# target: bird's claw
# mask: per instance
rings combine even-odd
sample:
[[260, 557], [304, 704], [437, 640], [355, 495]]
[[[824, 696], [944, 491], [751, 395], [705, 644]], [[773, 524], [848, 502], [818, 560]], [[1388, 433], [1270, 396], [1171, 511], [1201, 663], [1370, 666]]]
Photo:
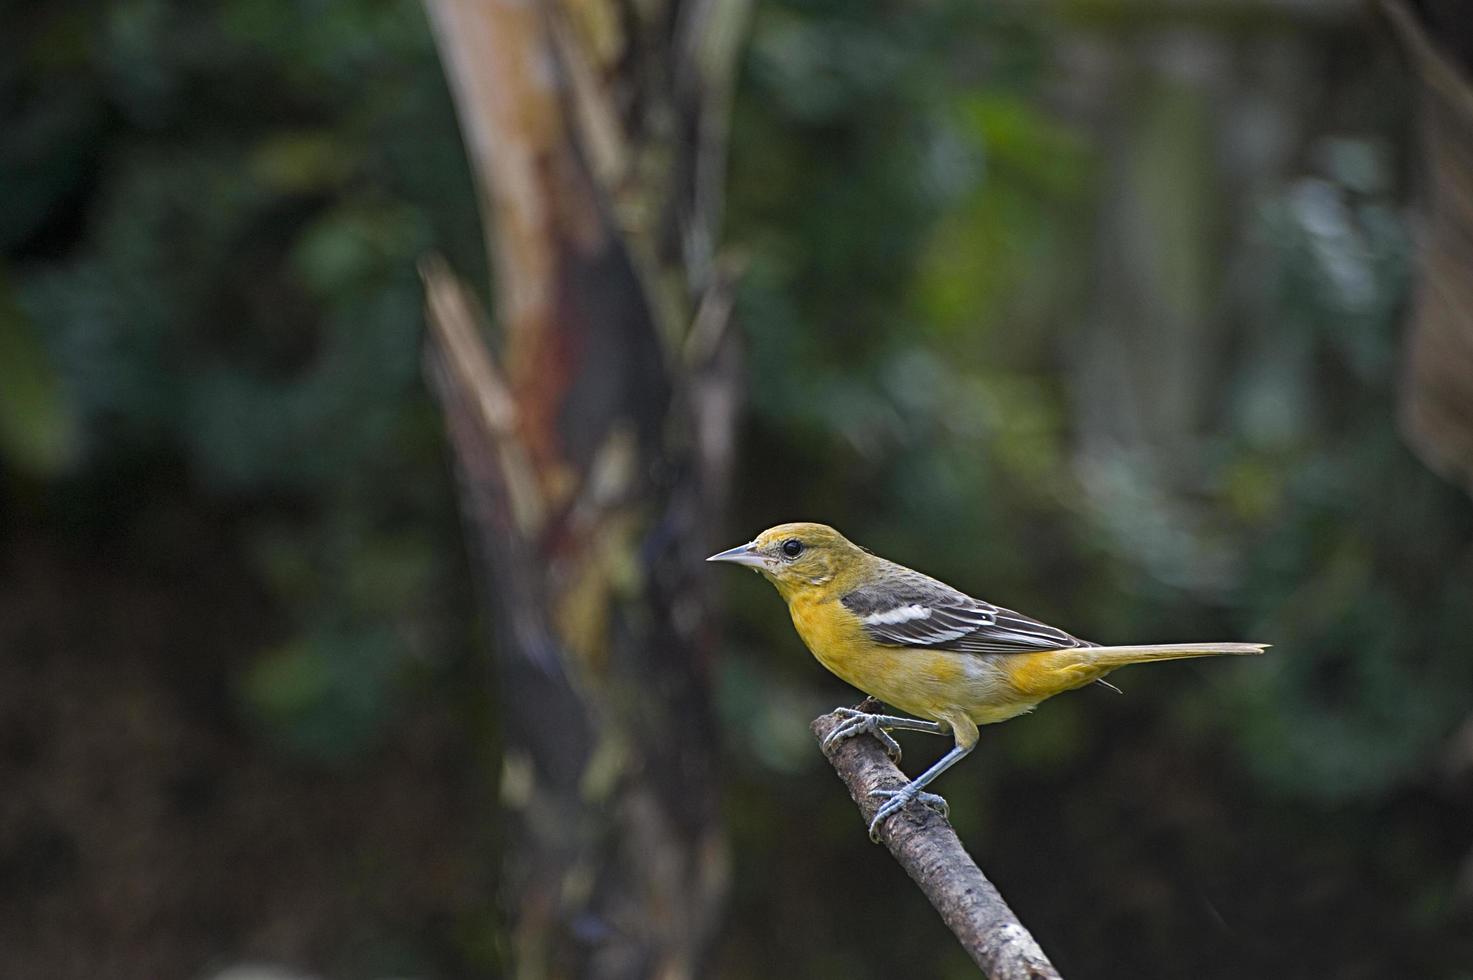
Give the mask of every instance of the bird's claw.
[[879, 789], [871, 791], [870, 796], [887, 798], [886, 802], [879, 808], [869, 826], [869, 834], [872, 841], [879, 843], [879, 828], [888, 818], [911, 802], [916, 801], [940, 814], [945, 819], [949, 819], [949, 806], [944, 798], [936, 794], [914, 790], [912, 786], [907, 786], [900, 789]]
[[834, 713], [844, 719], [841, 725], [833, 730], [824, 740], [822, 744], [823, 749], [827, 750], [840, 741], [867, 733], [871, 734], [881, 742], [892, 761], [899, 764], [902, 754], [900, 745], [895, 739], [882, 725], [878, 716], [850, 708], [837, 708]]

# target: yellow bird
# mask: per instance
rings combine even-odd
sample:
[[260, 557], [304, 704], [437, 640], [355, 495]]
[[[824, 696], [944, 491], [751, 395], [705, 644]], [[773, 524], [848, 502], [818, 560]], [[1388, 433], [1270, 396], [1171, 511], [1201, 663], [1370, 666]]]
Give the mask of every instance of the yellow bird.
[[790, 523], [770, 528], [748, 543], [711, 556], [708, 560], [751, 566], [774, 585], [786, 603], [799, 635], [823, 667], [862, 691], [917, 718], [839, 709], [847, 721], [827, 739], [831, 742], [865, 733], [876, 735], [898, 762], [900, 748], [888, 731], [907, 730], [954, 736], [954, 748], [902, 790], [875, 791], [888, 798], [869, 826], [873, 840], [886, 819], [914, 799], [945, 811], [945, 800], [921, 790], [976, 747], [979, 726], [1004, 721], [1028, 712], [1048, 697], [1098, 681], [1118, 666], [1160, 660], [1263, 653], [1265, 643], [1211, 643], [1099, 646], [1024, 615], [972, 597], [922, 573], [874, 555], [824, 524]]

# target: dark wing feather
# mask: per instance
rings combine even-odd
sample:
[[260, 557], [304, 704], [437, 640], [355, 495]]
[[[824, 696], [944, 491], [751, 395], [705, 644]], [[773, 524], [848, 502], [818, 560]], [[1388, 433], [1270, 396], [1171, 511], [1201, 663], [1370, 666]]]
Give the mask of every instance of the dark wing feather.
[[961, 638], [948, 648], [973, 652], [995, 652], [1002, 653], [1060, 649], [1095, 645], [1027, 616], [1008, 609], [998, 608], [995, 622], [990, 626], [981, 628]]
[[977, 653], [1014, 653], [1094, 645], [1022, 614], [978, 600], [925, 575], [895, 565], [874, 582], [855, 589], [842, 597], [843, 605], [860, 618], [870, 639], [885, 645], [949, 650]]

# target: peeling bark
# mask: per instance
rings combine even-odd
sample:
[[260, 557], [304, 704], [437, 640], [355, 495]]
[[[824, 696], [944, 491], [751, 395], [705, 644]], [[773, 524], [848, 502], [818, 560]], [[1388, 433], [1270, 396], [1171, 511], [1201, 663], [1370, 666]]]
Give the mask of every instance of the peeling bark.
[[[497, 632], [497, 666], [505, 707], [504, 801], [510, 814], [505, 882], [516, 975], [526, 977], [698, 977], [724, 898], [728, 859], [718, 815], [700, 566], [727, 484], [738, 403], [737, 360], [728, 323], [731, 274], [715, 247], [727, 107], [739, 30], [724, 35], [725, 49], [711, 53], [698, 4], [531, 0], [426, 0], [479, 185], [505, 343], [498, 354], [487, 345], [488, 319], [456, 276], [438, 259], [423, 263], [430, 328], [426, 362], [449, 429], [469, 536], [485, 566], [486, 604]], [[747, 4], [724, 5], [740, 26]], [[716, 183], [688, 178], [716, 167]]]

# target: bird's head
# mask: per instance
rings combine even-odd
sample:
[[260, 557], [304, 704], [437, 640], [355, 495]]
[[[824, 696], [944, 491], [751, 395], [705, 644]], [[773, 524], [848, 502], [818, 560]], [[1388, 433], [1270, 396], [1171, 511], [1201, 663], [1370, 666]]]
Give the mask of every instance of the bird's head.
[[867, 551], [848, 540], [833, 528], [822, 524], [799, 522], [778, 525], [762, 532], [750, 542], [712, 556], [706, 560], [733, 563], [752, 567], [775, 585], [784, 598], [803, 587], [822, 587], [869, 555]]

